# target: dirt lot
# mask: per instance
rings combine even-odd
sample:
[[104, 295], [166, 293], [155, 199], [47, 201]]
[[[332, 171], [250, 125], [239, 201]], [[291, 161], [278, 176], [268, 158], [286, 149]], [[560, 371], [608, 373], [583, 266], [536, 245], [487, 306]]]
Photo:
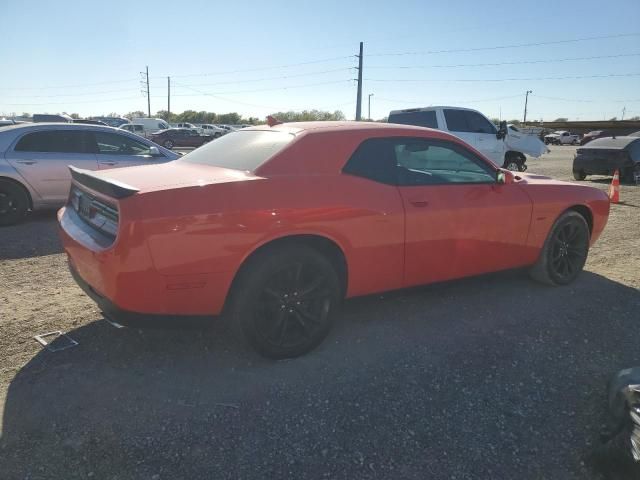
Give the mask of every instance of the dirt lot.
[[[39, 214], [20, 226], [0, 229], [0, 403], [3, 407], [0, 470], [1, 479], [88, 478], [108, 479], [293, 478], [447, 478], [598, 479], [587, 457], [597, 442], [605, 407], [605, 382], [618, 369], [640, 364], [640, 187], [622, 186], [622, 204], [613, 206], [608, 227], [590, 254], [585, 273], [569, 288], [547, 288], [531, 282], [523, 272], [509, 272], [347, 302], [332, 335], [316, 352], [292, 361], [271, 363], [230, 342], [223, 334], [207, 331], [113, 329], [70, 278], [57, 237], [53, 211]], [[529, 171], [569, 180], [574, 147], [553, 147], [552, 154], [530, 162]], [[56, 354], [42, 350], [32, 336], [54, 330], [66, 330], [80, 345]], [[605, 190], [609, 180], [597, 179], [585, 182]]]

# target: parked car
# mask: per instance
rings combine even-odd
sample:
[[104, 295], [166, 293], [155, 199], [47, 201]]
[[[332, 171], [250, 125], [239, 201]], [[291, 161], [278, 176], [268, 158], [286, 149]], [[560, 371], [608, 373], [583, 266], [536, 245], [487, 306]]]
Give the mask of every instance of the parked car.
[[211, 124], [202, 124], [201, 126], [200, 124], [200, 129], [201, 133], [205, 135], [209, 135], [215, 138], [217, 138], [229, 132], [226, 130]]
[[180, 128], [193, 129], [197, 129], [198, 127], [191, 123], [177, 123], [174, 128]]
[[[552, 285], [570, 284], [581, 272], [590, 247], [602, 233], [609, 213], [609, 199], [601, 189], [501, 169], [458, 137], [436, 130], [400, 125], [358, 122], [310, 122], [271, 126], [257, 126], [230, 133], [168, 164], [100, 172], [71, 169], [74, 180], [69, 203], [58, 213], [62, 240], [74, 278], [108, 317], [121, 324], [167, 317], [179, 324], [187, 316], [212, 317], [224, 313], [227, 321], [242, 332], [253, 347], [270, 358], [299, 356], [318, 345], [330, 330], [334, 312], [341, 299], [517, 267], [530, 267], [534, 278]], [[93, 219], [89, 204], [109, 214]]]
[[103, 117], [89, 117], [93, 120], [98, 120], [103, 122], [107, 125], [116, 128], [120, 127], [122, 125], [130, 123], [129, 119], [117, 117], [107, 117], [101, 116]]
[[176, 154], [149, 141], [124, 131], [107, 127], [82, 124], [38, 123], [10, 126], [0, 130], [0, 225], [12, 224], [21, 220], [28, 211], [63, 205], [68, 196], [71, 179], [68, 166], [73, 165], [86, 170], [99, 170], [136, 165], [155, 165], [179, 158]]
[[606, 130], [595, 130], [597, 131], [593, 131], [589, 132], [583, 136], [579, 143], [580, 145], [584, 145], [595, 139], [599, 138], [608, 137], [612, 136], [612, 133]]
[[71, 123], [89, 124], [94, 125], [99, 125], [108, 126], [107, 124], [99, 120], [89, 119], [73, 119]]
[[138, 124], [143, 126], [145, 136], [149, 136], [153, 133], [163, 130], [171, 128], [167, 122], [161, 119], [157, 118], [148, 118], [142, 117], [140, 118], [133, 118], [131, 122], [132, 123]]
[[214, 138], [211, 136], [199, 134], [197, 129], [176, 128], [172, 128], [154, 133], [149, 136], [149, 139], [169, 149], [176, 147], [198, 147], [208, 142]]
[[122, 125], [118, 128], [135, 134], [144, 137], [146, 136], [145, 133], [144, 125], [140, 124], [128, 123]]
[[568, 145], [566, 144], [576, 145], [579, 143], [580, 139], [579, 135], [571, 133], [567, 131], [556, 131], [555, 133], [549, 134], [544, 137], [545, 141], [545, 144], [562, 145]]
[[50, 122], [54, 122], [71, 123], [73, 119], [70, 116], [62, 114], [34, 114], [32, 117], [32, 121], [35, 123]]
[[506, 127], [500, 130], [481, 113], [468, 108], [435, 106], [435, 107], [405, 109], [390, 112], [388, 120], [391, 123], [420, 126], [442, 130], [457, 136], [493, 161], [495, 165], [516, 171], [526, 171], [526, 154], [537, 158], [548, 151], [542, 142], [534, 136], [510, 133]]
[[589, 175], [612, 175], [615, 170], [619, 170], [622, 179], [630, 182], [635, 181], [635, 174], [640, 171], [640, 137], [623, 136], [621, 137], [606, 137], [591, 141], [588, 146], [577, 149], [573, 162], [573, 175], [576, 180], [583, 180]]

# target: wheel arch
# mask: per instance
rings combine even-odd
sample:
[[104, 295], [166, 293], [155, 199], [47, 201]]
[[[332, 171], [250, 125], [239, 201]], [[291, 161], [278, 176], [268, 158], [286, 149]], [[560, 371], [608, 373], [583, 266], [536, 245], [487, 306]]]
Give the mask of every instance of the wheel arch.
[[33, 211], [33, 199], [30, 191], [28, 187], [18, 180], [14, 178], [6, 176], [0, 175], [0, 182], [4, 182], [11, 183], [17, 186], [23, 190], [27, 197], [29, 204], [29, 209]]
[[586, 221], [589, 228], [589, 234], [592, 235], [593, 231], [593, 224], [594, 220], [593, 218], [593, 214], [591, 210], [587, 205], [578, 204], [570, 207], [563, 212], [561, 214], [558, 218], [563, 214], [568, 211], [574, 211], [580, 214]]
[[336, 240], [331, 238], [327, 235], [315, 233], [295, 233], [272, 238], [257, 245], [245, 256], [235, 274], [230, 286], [225, 304], [225, 308], [230, 303], [229, 300], [233, 295], [239, 281], [250, 265], [254, 261], [262, 255], [267, 254], [270, 250], [282, 248], [292, 245], [303, 245], [312, 248], [327, 258], [335, 269], [340, 282], [341, 292], [342, 298], [346, 295], [348, 283], [348, 268], [347, 259], [343, 249]]

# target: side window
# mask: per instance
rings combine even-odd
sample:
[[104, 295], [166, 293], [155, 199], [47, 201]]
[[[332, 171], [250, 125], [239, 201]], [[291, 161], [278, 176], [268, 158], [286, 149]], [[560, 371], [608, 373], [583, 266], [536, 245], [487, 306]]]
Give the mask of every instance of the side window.
[[495, 127], [485, 118], [477, 112], [469, 111], [462, 112], [466, 115], [468, 125], [471, 131], [475, 133], [480, 133], [493, 134], [497, 133]]
[[389, 185], [395, 185], [397, 169], [395, 157], [391, 140], [384, 138], [372, 138], [364, 141], [356, 150], [347, 162], [343, 169], [343, 173], [353, 175]]
[[88, 153], [86, 145], [85, 132], [81, 131], [67, 130], [50, 130], [30, 133], [21, 138], [16, 145], [15, 151], [38, 152], [63, 153]]
[[398, 169], [398, 183], [405, 186], [453, 184], [458, 183], [495, 183], [495, 171], [471, 152], [452, 142], [422, 139], [395, 139], [394, 146], [394, 152]]
[[444, 114], [447, 125], [449, 131], [460, 132], [471, 132], [470, 127], [467, 122], [466, 112], [461, 110], [444, 109]]
[[162, 123], [158, 123], [157, 126], [157, 128], [161, 129], [165, 129], [164, 125]]
[[97, 146], [97, 153], [101, 154], [122, 155], [150, 155], [149, 148], [150, 147], [145, 144], [130, 138], [127, 136], [104, 132], [95, 132], [95, 138]]
[[436, 116], [436, 111], [415, 111], [413, 112], [406, 112], [390, 115], [388, 122], [391, 123], [411, 125], [419, 126], [437, 129], [438, 128]]
[[633, 162], [640, 162], [640, 141], [638, 140], [637, 140], [632, 142], [630, 146], [628, 148], [631, 158]]

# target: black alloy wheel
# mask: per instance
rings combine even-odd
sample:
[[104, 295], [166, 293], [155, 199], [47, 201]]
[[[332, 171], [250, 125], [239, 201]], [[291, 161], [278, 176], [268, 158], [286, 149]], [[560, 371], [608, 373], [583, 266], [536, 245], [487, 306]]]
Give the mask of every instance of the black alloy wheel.
[[589, 228], [584, 217], [576, 211], [567, 211], [556, 221], [546, 241], [538, 261], [531, 271], [532, 278], [542, 282], [553, 285], [565, 285], [573, 282], [582, 270], [586, 261], [589, 249], [590, 235]]
[[9, 181], [4, 181], [0, 180], [0, 226], [9, 225], [17, 223], [25, 216], [29, 209], [29, 199], [28, 195], [21, 186], [15, 184]]
[[247, 341], [253, 348], [266, 357], [277, 359], [295, 357], [310, 351], [322, 342], [332, 326], [332, 314], [340, 299], [340, 284], [334, 268], [327, 258], [315, 250], [305, 246], [292, 245], [286, 249], [280, 248], [258, 254], [243, 271], [232, 295], [230, 310], [232, 327], [239, 325]]

